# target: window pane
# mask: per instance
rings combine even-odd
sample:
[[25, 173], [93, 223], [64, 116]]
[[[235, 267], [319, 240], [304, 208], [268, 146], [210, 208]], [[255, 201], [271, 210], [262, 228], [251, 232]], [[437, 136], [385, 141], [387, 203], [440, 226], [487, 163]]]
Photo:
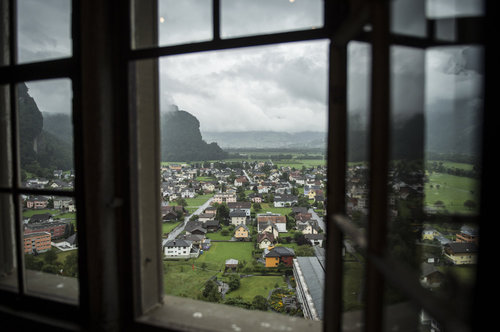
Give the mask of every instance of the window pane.
[[212, 38], [212, 0], [159, 0], [159, 45], [163, 46], [211, 40]]
[[21, 163], [20, 167], [22, 187], [61, 190], [72, 190], [74, 174], [73, 169], [73, 139], [72, 116], [72, 98], [71, 81], [66, 79], [31, 82], [18, 84], [18, 106], [20, 159]]
[[12, 184], [12, 166], [11, 133], [10, 94], [10, 90], [8, 85], [0, 85], [0, 187], [10, 187]]
[[[352, 223], [360, 229], [367, 229], [369, 189], [369, 160], [368, 147], [370, 100], [371, 55], [371, 47], [368, 43], [352, 42], [348, 46], [348, 74], [347, 78], [348, 90], [348, 108], [347, 171], [345, 179], [346, 183], [346, 212]], [[356, 243], [348, 234], [345, 234], [343, 264], [344, 273], [343, 280], [343, 297], [344, 323], [346, 327], [356, 330], [356, 325], [359, 329], [362, 314], [364, 309], [365, 259]]]
[[252, 1], [238, 0], [221, 0], [221, 36], [226, 38], [231, 37], [269, 33], [318, 28], [323, 27], [323, 1], [317, 0], [256, 0]]
[[44, 208], [38, 208], [30, 203], [31, 196], [22, 196], [23, 208], [22, 214], [23, 224], [23, 234], [25, 261], [27, 290], [31, 293], [63, 299], [73, 302], [78, 300], [78, 244], [76, 224], [76, 211], [74, 199], [69, 197], [53, 196], [44, 197], [48, 199], [48, 205]]
[[427, 16], [431, 18], [457, 17], [474, 16], [480, 16], [484, 15], [484, 11], [485, 7], [484, 1], [480, 0], [475, 1], [463, 0], [427, 0]]
[[426, 5], [425, 1], [401, 0], [397, 0], [395, 1], [391, 1], [391, 32], [401, 34], [419, 37], [425, 37], [427, 32], [426, 19]]
[[18, 63], [22, 63], [49, 60], [72, 56], [71, 23], [71, 1], [67, 0], [45, 0], [41, 1], [33, 0], [17, 0], [17, 20], [18, 48], [17, 52], [18, 59]]
[[369, 172], [368, 163], [369, 159], [368, 148], [370, 101], [371, 53], [371, 47], [368, 43], [351, 42], [348, 47], [348, 128], [347, 157], [348, 165], [346, 177], [346, 208], [347, 214], [358, 227], [366, 227], [368, 211], [368, 201], [369, 197], [368, 178]]
[[274, 310], [284, 314], [319, 320], [323, 319], [324, 259], [324, 200], [326, 180], [327, 94], [328, 42], [316, 41], [160, 58], [160, 92], [162, 160], [162, 224], [164, 263], [164, 287], [167, 294], [268, 311]]
[[14, 210], [12, 196], [5, 194], [0, 194], [0, 288], [3, 288], [11, 290], [17, 290], [18, 286], [18, 282], [17, 267], [14, 228]]

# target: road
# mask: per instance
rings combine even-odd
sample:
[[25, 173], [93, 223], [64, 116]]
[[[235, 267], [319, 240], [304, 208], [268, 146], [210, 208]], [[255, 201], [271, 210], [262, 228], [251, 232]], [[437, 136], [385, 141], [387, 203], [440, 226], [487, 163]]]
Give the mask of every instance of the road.
[[199, 206], [197, 210], [190, 215], [185, 216], [183, 223], [178, 226], [173, 230], [170, 232], [167, 238], [163, 240], [163, 245], [168, 241], [175, 239], [180, 233], [182, 233], [187, 223], [191, 217], [191, 216], [200, 214], [210, 205], [213, 200], [213, 197], [212, 197], [206, 201], [203, 205]]
[[247, 170], [243, 170], [244, 175], [252, 186], [254, 185], [254, 183], [248, 175], [246, 171]]
[[307, 211], [312, 214], [312, 219], [316, 220], [318, 224], [318, 225], [326, 234], [326, 226], [322, 217], [321, 217], [311, 208]]

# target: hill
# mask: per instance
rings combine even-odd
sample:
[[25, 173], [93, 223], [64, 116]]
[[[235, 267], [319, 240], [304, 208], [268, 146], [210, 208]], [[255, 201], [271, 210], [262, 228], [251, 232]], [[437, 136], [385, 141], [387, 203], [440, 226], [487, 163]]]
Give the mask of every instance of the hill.
[[162, 161], [201, 161], [208, 160], [225, 159], [228, 154], [221, 149], [217, 143], [208, 143], [203, 140], [200, 130], [200, 124], [197, 118], [191, 114], [175, 107], [173, 111], [161, 113], [161, 153]]

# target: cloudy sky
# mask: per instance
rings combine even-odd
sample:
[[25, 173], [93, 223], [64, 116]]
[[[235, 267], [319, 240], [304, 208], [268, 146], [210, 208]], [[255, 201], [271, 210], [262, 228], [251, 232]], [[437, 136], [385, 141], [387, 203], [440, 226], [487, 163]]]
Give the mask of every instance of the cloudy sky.
[[[160, 58], [160, 104], [164, 111], [172, 104], [195, 115], [200, 121], [202, 131], [271, 130], [295, 132], [308, 130], [321, 131], [326, 129], [327, 107], [328, 41], [313, 41]], [[480, 50], [473, 47], [431, 49], [426, 51], [398, 47], [392, 50], [393, 106], [398, 113], [411, 113], [433, 105], [453, 105], [460, 96], [475, 100], [480, 99], [482, 69], [478, 64]], [[221, 37], [231, 37], [300, 29], [313, 29], [322, 25], [322, 0], [221, 0]], [[59, 58], [71, 55], [70, 18], [70, 0], [18, 0], [19, 63]], [[211, 39], [211, 0], [159, 0], [159, 45], [170, 45]], [[393, 29], [400, 33], [419, 35], [425, 30], [424, 17], [446, 17], [476, 14], [482, 11], [478, 1], [458, 0], [429, 0], [425, 3], [408, 0], [394, 1]], [[349, 47], [349, 107], [352, 112], [366, 113], [369, 97], [370, 49], [362, 43], [352, 43]], [[69, 113], [71, 108], [71, 83], [66, 79], [26, 84], [42, 112]], [[453, 26], [445, 26], [441, 32], [444, 38], [453, 38]], [[417, 7], [405, 12], [399, 9], [417, 3]]]

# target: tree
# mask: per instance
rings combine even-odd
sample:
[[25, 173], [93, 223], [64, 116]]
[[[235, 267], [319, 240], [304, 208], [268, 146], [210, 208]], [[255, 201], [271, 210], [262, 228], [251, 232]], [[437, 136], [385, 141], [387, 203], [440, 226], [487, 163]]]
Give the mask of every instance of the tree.
[[57, 259], [57, 255], [55, 251], [51, 249], [46, 252], [43, 258], [46, 263], [49, 264], [53, 264], [55, 263]]
[[252, 303], [252, 308], [258, 310], [267, 311], [268, 307], [268, 302], [266, 298], [261, 295], [257, 295], [253, 298]]
[[220, 302], [222, 299], [221, 295], [218, 290], [218, 287], [215, 281], [211, 280], [209, 280], [205, 285], [205, 287], [202, 294], [204, 298], [210, 302]]
[[240, 278], [238, 275], [234, 275], [234, 274], [230, 276], [230, 279], [228, 283], [230, 291], [233, 291], [239, 288], [240, 286]]
[[229, 209], [225, 203], [223, 203], [217, 206], [216, 215], [216, 219], [220, 221], [222, 223], [226, 225], [229, 218]]
[[67, 276], [76, 277], [78, 276], [78, 256], [76, 251], [74, 251], [66, 257], [63, 266], [63, 274]]
[[263, 209], [262, 208], [260, 204], [261, 203], [255, 203], [253, 204], [253, 208], [255, 211], [259, 211]]
[[176, 199], [176, 203], [180, 206], [183, 206], [184, 207], [188, 205], [185, 199], [180, 197]]

